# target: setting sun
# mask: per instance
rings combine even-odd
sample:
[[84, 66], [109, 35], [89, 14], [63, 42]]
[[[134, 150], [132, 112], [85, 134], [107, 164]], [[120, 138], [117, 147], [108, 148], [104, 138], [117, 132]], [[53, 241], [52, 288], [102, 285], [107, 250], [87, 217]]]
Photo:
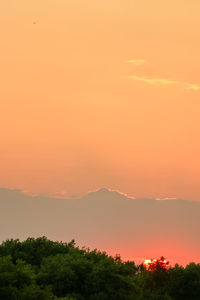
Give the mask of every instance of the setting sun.
[[159, 269], [166, 270], [167, 270], [169, 266], [169, 262], [164, 258], [162, 257], [159, 259], [146, 259], [143, 264], [146, 269], [152, 271]]

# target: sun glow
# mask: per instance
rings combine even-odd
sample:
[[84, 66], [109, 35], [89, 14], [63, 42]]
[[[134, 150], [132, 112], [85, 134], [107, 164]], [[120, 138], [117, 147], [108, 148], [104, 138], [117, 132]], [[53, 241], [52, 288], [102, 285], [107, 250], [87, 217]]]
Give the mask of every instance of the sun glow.
[[167, 270], [169, 266], [169, 262], [163, 257], [159, 258], [161, 259], [146, 259], [143, 264], [146, 269], [149, 270], [153, 271], [158, 270]]

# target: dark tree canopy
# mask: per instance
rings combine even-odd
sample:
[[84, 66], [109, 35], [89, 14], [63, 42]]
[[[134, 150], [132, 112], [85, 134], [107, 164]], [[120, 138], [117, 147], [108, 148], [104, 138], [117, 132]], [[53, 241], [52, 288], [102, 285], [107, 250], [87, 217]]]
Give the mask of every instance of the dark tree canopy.
[[146, 300], [200, 300], [200, 265], [192, 263], [184, 268], [178, 265], [174, 267], [168, 267], [164, 258], [162, 257], [147, 268], [142, 265], [136, 266], [134, 262], [123, 262], [119, 256], [113, 257], [109, 256], [104, 252], [77, 247], [74, 241], [66, 243], [50, 241], [45, 237], [35, 239], [29, 238], [22, 242], [18, 240], [7, 240], [0, 245], [0, 299], [5, 300], [45, 300], [49, 299], [60, 300]]

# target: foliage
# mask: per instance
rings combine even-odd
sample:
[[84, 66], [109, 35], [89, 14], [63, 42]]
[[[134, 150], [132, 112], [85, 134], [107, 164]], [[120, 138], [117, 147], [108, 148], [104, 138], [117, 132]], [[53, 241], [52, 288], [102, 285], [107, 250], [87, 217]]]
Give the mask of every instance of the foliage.
[[36, 239], [30, 238], [22, 242], [18, 240], [7, 240], [0, 245], [0, 299], [25, 300], [130, 300], [195, 300], [200, 299], [200, 265], [192, 263], [184, 268], [178, 265], [171, 267], [166, 266], [165, 259], [162, 257], [146, 268], [142, 265], [136, 266], [134, 262], [123, 262], [119, 256], [113, 258], [105, 253], [95, 250], [91, 251], [85, 248], [81, 249], [75, 245], [74, 240], [69, 243], [55, 242], [51, 241], [44, 237]]

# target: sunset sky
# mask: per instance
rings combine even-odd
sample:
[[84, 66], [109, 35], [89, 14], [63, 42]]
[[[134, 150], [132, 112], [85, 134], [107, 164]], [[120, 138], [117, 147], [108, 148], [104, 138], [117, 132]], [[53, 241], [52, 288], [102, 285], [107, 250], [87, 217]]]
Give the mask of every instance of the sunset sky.
[[200, 0], [170, 0], [166, 1], [154, 0], [100, 0], [7, 0], [0, 3], [0, 83], [0, 187], [24, 189], [37, 194], [52, 195], [58, 193], [71, 197], [78, 197], [98, 188], [105, 187], [124, 192], [131, 196], [140, 197], [179, 198], [200, 201], [200, 34]]

